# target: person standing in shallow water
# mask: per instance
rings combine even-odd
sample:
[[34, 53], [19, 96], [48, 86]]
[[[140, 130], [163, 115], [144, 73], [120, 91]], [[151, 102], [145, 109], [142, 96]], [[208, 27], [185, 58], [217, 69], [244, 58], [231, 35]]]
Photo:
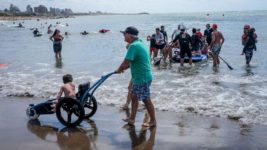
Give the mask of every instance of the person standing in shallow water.
[[131, 27], [127, 27], [125, 31], [120, 31], [123, 33], [125, 41], [129, 44], [126, 56], [124, 60], [121, 64], [116, 71], [116, 73], [122, 73], [122, 72], [130, 67], [132, 77], [131, 79], [132, 83], [131, 92], [132, 105], [131, 106], [131, 114], [129, 118], [122, 119], [130, 125], [134, 125], [138, 106], [138, 100], [143, 101], [150, 117], [149, 121], [142, 124], [142, 126], [147, 127], [151, 127], [156, 126], [156, 122], [154, 106], [150, 98], [150, 87], [153, 77], [151, 69], [149, 53], [148, 49], [145, 45], [138, 37], [138, 32], [139, 32], [135, 27], [129, 26]]
[[177, 35], [173, 41], [173, 43], [178, 43], [180, 48], [180, 66], [183, 66], [184, 62], [184, 61], [185, 53], [189, 59], [189, 64], [192, 65], [192, 57], [191, 48], [192, 42], [191, 38], [189, 34], [185, 32], [186, 28], [185, 27], [181, 27], [180, 31], [181, 31], [179, 35]]
[[249, 25], [245, 25], [244, 28], [244, 34], [242, 36], [242, 44], [244, 47], [242, 52], [241, 55], [245, 54], [246, 64], [248, 66], [250, 66], [250, 62], [252, 58], [253, 54], [253, 50], [257, 50], [256, 46], [257, 40], [257, 33], [256, 35], [255, 30], [254, 28], [250, 28], [250, 26]]
[[204, 32], [205, 42], [208, 46], [211, 44], [212, 38], [212, 34], [213, 30], [214, 29], [210, 28], [210, 24], [206, 24], [206, 28]]
[[62, 42], [64, 38], [60, 33], [60, 30], [56, 29], [53, 34], [51, 37], [50, 35], [50, 39], [53, 43], [53, 47], [55, 55], [55, 58], [61, 58]]
[[221, 48], [224, 42], [224, 38], [222, 33], [218, 31], [217, 30], [218, 27], [217, 24], [213, 24], [212, 27], [213, 30], [212, 35], [212, 40], [210, 46], [211, 52], [212, 50], [213, 63], [213, 67], [215, 67], [219, 65], [220, 63], [219, 59], [219, 55], [221, 50]]

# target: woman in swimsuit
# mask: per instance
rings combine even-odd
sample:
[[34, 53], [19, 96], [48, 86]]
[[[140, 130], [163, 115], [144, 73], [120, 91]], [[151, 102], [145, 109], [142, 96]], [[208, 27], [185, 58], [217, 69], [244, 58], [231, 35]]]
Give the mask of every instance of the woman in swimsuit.
[[50, 38], [50, 39], [53, 43], [53, 47], [55, 55], [55, 57], [58, 58], [56, 59], [61, 58], [62, 42], [64, 38], [60, 33], [60, 30], [56, 29], [53, 34]]

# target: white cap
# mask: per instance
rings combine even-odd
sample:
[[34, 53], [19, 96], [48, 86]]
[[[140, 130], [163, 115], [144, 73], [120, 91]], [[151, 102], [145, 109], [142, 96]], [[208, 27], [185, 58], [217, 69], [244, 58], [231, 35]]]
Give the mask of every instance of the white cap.
[[181, 25], [180, 28], [180, 30], [186, 30], [186, 27], [183, 25]]

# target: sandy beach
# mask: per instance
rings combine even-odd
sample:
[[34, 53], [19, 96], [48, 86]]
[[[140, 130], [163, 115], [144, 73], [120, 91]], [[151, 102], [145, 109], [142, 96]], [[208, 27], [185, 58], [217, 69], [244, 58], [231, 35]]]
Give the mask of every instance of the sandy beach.
[[236, 121], [220, 118], [205, 117], [189, 113], [187, 114], [178, 114], [171, 112], [167, 112], [157, 111], [156, 114], [158, 122], [158, 126], [150, 129], [142, 128], [141, 124], [146, 117], [144, 110], [140, 109], [138, 113], [135, 127], [126, 125], [121, 119], [126, 116], [128, 112], [119, 110], [116, 106], [99, 106], [96, 114], [89, 120], [84, 120], [80, 126], [74, 129], [66, 128], [59, 123], [55, 115], [44, 115], [39, 117], [39, 120], [33, 121], [29, 121], [26, 116], [25, 111], [29, 103], [38, 103], [43, 100], [39, 100], [26, 98], [1, 98], [0, 113], [1, 113], [0, 122], [0, 133], [1, 149], [6, 150], [24, 149], [31, 150], [45, 150], [50, 149], [57, 150], [82, 149], [80, 150], [93, 149], [107, 149], [111, 150], [124, 149], [142, 149], [146, 150], [153, 149], [166, 149], [170, 150], [179, 149], [191, 150], [208, 149], [230, 149], [263, 150], [267, 148], [267, 126], [253, 125], [249, 126], [241, 125]]

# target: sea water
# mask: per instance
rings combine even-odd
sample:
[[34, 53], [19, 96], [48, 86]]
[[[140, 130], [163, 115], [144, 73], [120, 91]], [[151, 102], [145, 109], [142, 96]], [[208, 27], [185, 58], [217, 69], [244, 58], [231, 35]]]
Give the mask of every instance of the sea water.
[[[23, 20], [25, 28], [18, 28], [14, 27], [21, 21], [0, 21], [0, 64], [8, 64], [8, 66], [0, 69], [0, 97], [13, 96], [33, 96], [37, 99], [44, 99], [55, 97], [62, 82], [62, 75], [69, 73], [73, 75], [75, 84], [77, 85], [89, 81], [93, 83], [102, 76], [117, 69], [120, 64], [123, 60], [127, 50], [123, 35], [119, 31], [124, 29], [128, 26], [136, 26], [140, 32], [140, 37], [147, 45], [146, 36], [154, 33], [156, 28], [164, 24], [170, 40], [172, 32], [176, 29], [178, 24], [183, 24], [188, 28], [187, 32], [191, 34], [192, 27], [199, 28], [203, 32], [207, 23], [218, 23], [218, 30], [222, 32], [225, 38], [225, 42], [222, 48], [221, 55], [235, 70], [230, 70], [222, 61], [219, 68], [213, 68], [211, 60], [200, 64], [196, 64], [192, 67], [187, 66], [182, 68], [177, 64], [156, 67], [152, 66], [154, 77], [151, 89], [151, 97], [156, 109], [162, 110], [173, 111], [178, 113], [185, 112], [189, 110], [200, 115], [227, 117], [227, 116], [238, 117], [242, 123], [254, 123], [267, 125], [267, 53], [266, 49], [267, 45], [267, 11], [251, 11], [249, 12], [219, 12], [213, 13], [209, 12], [209, 16], [204, 13], [166, 14], [136, 15], [79, 16], [81, 17], [59, 19]], [[111, 76], [94, 94], [99, 104], [110, 104], [118, 106], [123, 104], [126, 100], [128, 82], [131, 76], [128, 69], [125, 73]], [[257, 52], [255, 52], [249, 68], [245, 66], [245, 58], [241, 54], [242, 48], [241, 41], [242, 29], [245, 24], [249, 24], [255, 28], [258, 35]], [[70, 36], [64, 36], [62, 54], [62, 61], [56, 61], [54, 56], [52, 43], [49, 39], [50, 35], [46, 34], [49, 23], [53, 25], [52, 29], [59, 28], [62, 34], [69, 32]], [[38, 28], [44, 35], [40, 37], [34, 37], [31, 28]], [[112, 31], [104, 34], [98, 33], [98, 30], [105, 28]], [[86, 30], [91, 34], [84, 36], [79, 33]], [[60, 25], [55, 23], [60, 21]]]

